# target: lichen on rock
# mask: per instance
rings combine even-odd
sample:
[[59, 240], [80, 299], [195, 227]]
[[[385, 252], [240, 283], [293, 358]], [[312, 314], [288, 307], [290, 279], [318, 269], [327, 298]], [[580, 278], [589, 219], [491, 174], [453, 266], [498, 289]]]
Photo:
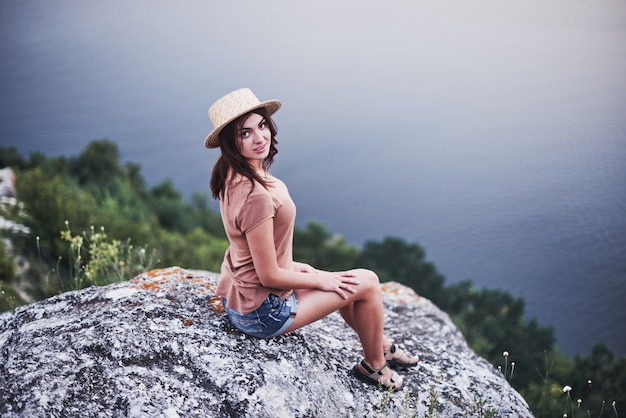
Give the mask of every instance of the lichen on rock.
[[346, 417], [426, 416], [429, 412], [445, 417], [468, 416], [533, 417], [525, 401], [489, 363], [475, 354], [446, 314], [408, 288], [396, 283], [382, 283], [387, 335], [407, 351], [420, 355], [422, 361], [415, 371], [403, 372], [404, 385], [400, 392], [391, 394], [363, 384], [349, 375], [350, 368], [361, 359], [361, 349], [356, 335], [336, 313], [293, 333], [262, 341], [242, 334], [231, 326], [215, 293], [218, 276], [213, 273], [172, 267], [145, 273], [127, 282], [66, 293], [0, 315], [0, 416], [5, 417], [79, 416], [84, 417]]

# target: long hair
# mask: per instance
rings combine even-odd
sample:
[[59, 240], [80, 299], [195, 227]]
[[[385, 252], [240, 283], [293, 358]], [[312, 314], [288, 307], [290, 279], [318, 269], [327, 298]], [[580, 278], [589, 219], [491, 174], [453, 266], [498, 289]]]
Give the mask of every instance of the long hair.
[[[275, 124], [271, 117], [265, 108], [259, 108], [245, 114], [230, 123], [222, 129], [218, 135], [221, 153], [213, 168], [210, 184], [213, 199], [223, 199], [226, 187], [235, 176], [239, 174], [249, 179], [252, 183], [253, 189], [256, 182], [260, 183], [263, 187], [267, 188], [269, 184], [267, 180], [260, 177], [241, 154], [238, 146], [236, 133], [238, 132], [245, 121], [252, 113], [256, 113], [264, 118], [268, 124], [271, 134], [270, 148], [268, 156], [262, 161], [263, 169], [268, 170], [274, 161], [274, 157], [278, 152], [276, 145], [278, 142], [276, 139], [277, 129]], [[228, 174], [231, 169], [230, 178]]]

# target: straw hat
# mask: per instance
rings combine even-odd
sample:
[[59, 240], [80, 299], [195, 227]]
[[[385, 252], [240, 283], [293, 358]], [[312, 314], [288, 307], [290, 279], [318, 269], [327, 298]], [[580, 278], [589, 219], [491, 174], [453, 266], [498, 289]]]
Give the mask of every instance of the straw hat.
[[270, 115], [274, 114], [281, 106], [281, 102], [277, 100], [260, 101], [249, 88], [242, 88], [227, 94], [216, 101], [210, 108], [208, 112], [209, 117], [213, 123], [214, 129], [205, 139], [205, 146], [208, 148], [215, 148], [219, 147], [219, 142], [218, 135], [225, 126], [239, 117], [253, 110], [265, 107]]

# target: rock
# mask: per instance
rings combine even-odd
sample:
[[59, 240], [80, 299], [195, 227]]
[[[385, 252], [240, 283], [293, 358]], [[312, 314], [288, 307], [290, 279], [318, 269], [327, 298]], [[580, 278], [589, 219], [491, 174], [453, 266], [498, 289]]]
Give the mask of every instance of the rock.
[[11, 168], [7, 167], [0, 169], [0, 197], [16, 197], [15, 182], [15, 174]]
[[396, 283], [383, 283], [387, 335], [408, 351], [422, 356], [417, 370], [402, 373], [405, 384], [400, 392], [392, 394], [364, 384], [349, 376], [349, 371], [360, 358], [360, 345], [354, 332], [345, 325], [337, 313], [295, 332], [269, 340], [261, 340], [243, 335], [232, 328], [214, 291], [217, 280], [217, 274], [174, 267], [143, 274], [130, 281], [65, 293], [0, 316], [0, 416], [5, 417], [272, 417], [340, 417], [465, 416], [533, 417], [525, 401], [507, 382], [500, 372], [473, 352], [446, 314], [408, 288]]
[[[15, 174], [12, 169], [7, 167], [7, 168], [0, 169], [0, 213], [5, 212], [12, 212], [15, 206], [21, 207], [16, 198], [15, 179]], [[6, 230], [14, 234], [20, 233], [23, 234], [27, 234], [30, 232], [28, 227], [17, 223], [12, 220], [3, 218], [5, 217], [0, 215], [0, 230]], [[11, 243], [8, 239], [4, 238], [3, 239], [7, 248], [13, 248]]]

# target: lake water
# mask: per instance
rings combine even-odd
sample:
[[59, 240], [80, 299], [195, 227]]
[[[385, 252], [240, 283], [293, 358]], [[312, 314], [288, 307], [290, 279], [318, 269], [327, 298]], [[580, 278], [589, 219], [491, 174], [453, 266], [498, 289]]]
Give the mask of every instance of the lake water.
[[284, 107], [276, 114], [281, 150], [272, 172], [286, 182], [298, 207], [298, 225], [315, 219], [356, 245], [394, 235], [420, 244], [450, 283], [469, 277], [479, 287], [500, 288], [525, 298], [527, 315], [555, 328], [559, 346], [569, 354], [587, 354], [594, 343], [604, 340], [613, 351], [626, 355], [626, 47], [626, 3], [621, 0], [427, 1], [253, 2], [35, 1], [0, 4], [0, 142], [25, 154], [36, 149], [50, 155], [77, 155], [92, 139], [107, 138], [119, 143], [124, 159], [140, 163], [151, 185], [169, 178], [187, 195], [207, 191], [211, 166], [219, 153], [203, 149], [203, 139], [211, 128], [206, 112], [213, 100], [235, 88], [250, 86], [261, 99], [281, 98]]

